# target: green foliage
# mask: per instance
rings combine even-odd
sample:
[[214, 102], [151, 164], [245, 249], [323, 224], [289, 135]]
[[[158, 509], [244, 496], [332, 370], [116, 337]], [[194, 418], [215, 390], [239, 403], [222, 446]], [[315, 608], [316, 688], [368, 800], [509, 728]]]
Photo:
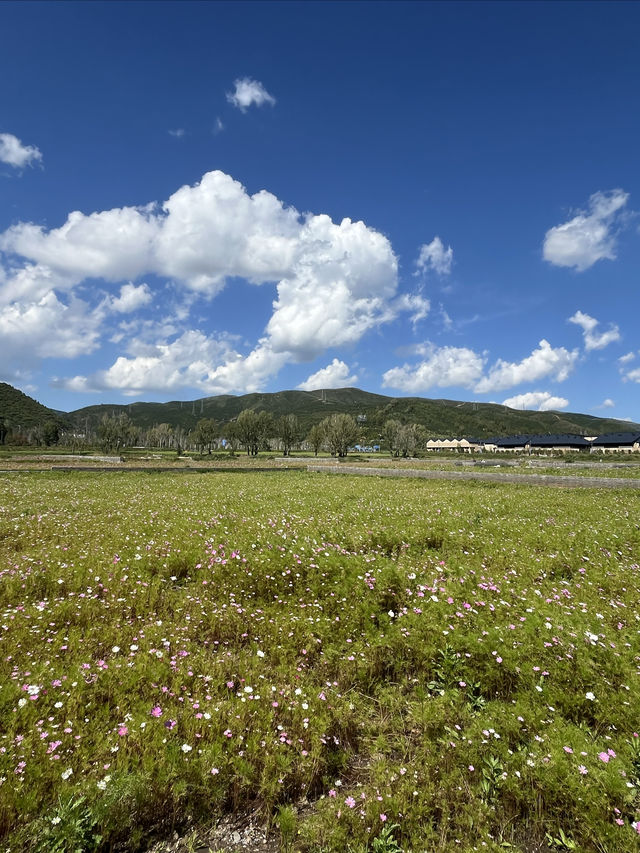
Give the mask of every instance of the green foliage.
[[371, 848], [372, 853], [403, 853], [402, 849], [395, 839], [394, 832], [400, 828], [397, 824], [386, 824], [383, 828], [379, 836], [372, 841]]
[[0, 593], [3, 611], [0, 668], [0, 833], [3, 850], [141, 850], [157, 839], [210, 826], [231, 812], [271, 824], [284, 850], [384, 853], [486, 849], [633, 850], [640, 811], [640, 691], [636, 689], [640, 614], [640, 496], [631, 492], [337, 477], [275, 471], [264, 475], [78, 474], [43, 472], [36, 478], [4, 476], [0, 512]]
[[322, 421], [320, 425], [330, 453], [338, 457], [346, 457], [348, 448], [356, 442], [359, 432], [357, 424], [352, 416], [345, 414], [334, 414]]
[[85, 796], [60, 796], [56, 806], [43, 818], [36, 821], [31, 839], [27, 842], [27, 849], [33, 853], [90, 853], [99, 849], [102, 838], [96, 831], [96, 820], [89, 809]]

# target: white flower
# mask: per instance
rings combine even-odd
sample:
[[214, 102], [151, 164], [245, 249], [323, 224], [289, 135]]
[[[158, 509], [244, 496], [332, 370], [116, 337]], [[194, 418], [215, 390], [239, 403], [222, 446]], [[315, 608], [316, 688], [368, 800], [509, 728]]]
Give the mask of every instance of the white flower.
[[54, 706], [57, 710], [58, 709], [62, 707], [63, 707], [63, 703], [59, 701], [60, 702], [56, 702]]
[[130, 650], [134, 652], [137, 650], [138, 650], [138, 645], [134, 644], [131, 644], [130, 646]]
[[192, 751], [192, 746], [187, 744], [183, 744], [181, 747], [181, 749], [185, 754], [191, 751]]
[[594, 693], [590, 691], [585, 694], [585, 698], [588, 700], [593, 701], [595, 700], [595, 695], [593, 694]]
[[25, 704], [26, 706], [27, 701], [24, 697], [18, 700], [18, 707], [24, 707]]
[[27, 689], [27, 693], [30, 695], [38, 695], [41, 689], [42, 688], [38, 685], [28, 685]]
[[68, 768], [68, 769], [62, 772], [61, 777], [63, 780], [67, 780], [73, 773], [73, 772], [72, 768]]
[[257, 651], [257, 656], [264, 659], [265, 655], [264, 651], [260, 650]]
[[389, 617], [393, 618], [395, 615], [394, 611], [393, 610], [389, 610], [388, 613]]
[[51, 823], [54, 825], [56, 825], [60, 823], [61, 822], [61, 818], [58, 816], [51, 818]]
[[120, 647], [118, 646], [113, 646], [111, 651], [114, 653], [118, 653], [120, 651]]
[[244, 687], [244, 692], [247, 693], [251, 693], [253, 692], [253, 688], [250, 686], [248, 685]]

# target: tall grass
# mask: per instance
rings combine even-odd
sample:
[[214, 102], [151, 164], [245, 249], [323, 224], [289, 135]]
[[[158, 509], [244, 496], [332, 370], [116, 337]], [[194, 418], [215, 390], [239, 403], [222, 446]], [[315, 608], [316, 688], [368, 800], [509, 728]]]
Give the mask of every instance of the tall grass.
[[216, 475], [43, 473], [0, 479], [0, 839], [10, 851], [145, 850], [153, 839], [234, 812], [259, 809], [286, 851], [414, 851], [570, 849], [620, 851], [636, 849], [640, 801], [639, 583], [640, 557], [639, 497], [627, 492], [466, 483], [336, 478], [308, 474]]

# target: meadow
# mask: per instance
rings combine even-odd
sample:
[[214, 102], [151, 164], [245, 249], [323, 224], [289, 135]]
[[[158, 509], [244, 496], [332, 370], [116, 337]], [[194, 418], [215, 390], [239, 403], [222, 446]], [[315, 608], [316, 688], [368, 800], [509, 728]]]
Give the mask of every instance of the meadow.
[[468, 482], [394, 480], [276, 471], [208, 474], [60, 472], [0, 473], [0, 849], [7, 851], [141, 851], [173, 833], [210, 825], [228, 813], [259, 812], [283, 851], [407, 853], [430, 851], [578, 850], [605, 853], [638, 850], [640, 836], [640, 496], [627, 491]]

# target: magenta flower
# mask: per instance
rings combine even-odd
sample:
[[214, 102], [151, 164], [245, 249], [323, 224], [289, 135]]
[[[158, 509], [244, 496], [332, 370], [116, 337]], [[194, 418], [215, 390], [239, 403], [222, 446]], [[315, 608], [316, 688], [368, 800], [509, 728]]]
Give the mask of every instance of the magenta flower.
[[123, 736], [127, 735], [128, 731], [128, 727], [124, 725], [118, 729], [118, 734], [119, 736]]
[[159, 706], [154, 706], [150, 712], [152, 716], [157, 718], [161, 716], [163, 712], [161, 707]]

